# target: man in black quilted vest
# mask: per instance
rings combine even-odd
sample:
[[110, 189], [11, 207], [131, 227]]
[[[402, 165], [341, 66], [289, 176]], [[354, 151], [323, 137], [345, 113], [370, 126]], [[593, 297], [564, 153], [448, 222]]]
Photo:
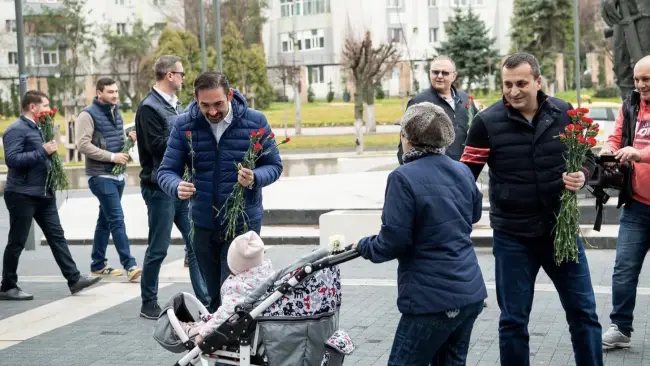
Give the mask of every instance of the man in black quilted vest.
[[[125, 185], [126, 173], [114, 174], [112, 169], [118, 164], [126, 164], [129, 159], [128, 154], [121, 152], [126, 142], [123, 127], [123, 120], [118, 105], [119, 100], [117, 83], [113, 79], [107, 78], [100, 78], [96, 84], [96, 97], [91, 105], [85, 108], [79, 115], [76, 122], [76, 142], [78, 150], [85, 155], [85, 172], [89, 178], [88, 182], [90, 190], [99, 200], [99, 216], [97, 222], [93, 241], [91, 270], [94, 275], [105, 276], [123, 276], [123, 271], [114, 268], [107, 263], [106, 254], [109, 238], [111, 234], [122, 265], [126, 271], [129, 281], [133, 281], [140, 277], [141, 271], [130, 251], [130, 242], [127, 236], [121, 200]], [[129, 132], [129, 138], [136, 140], [136, 132]]]
[[542, 267], [553, 282], [565, 310], [577, 366], [602, 365], [601, 328], [596, 312], [595, 297], [582, 241], [576, 237], [579, 250], [578, 263], [571, 262], [557, 265], [554, 260], [554, 229], [562, 192], [566, 189], [577, 191], [583, 187], [587, 176], [591, 176], [595, 165], [593, 153], [589, 152], [585, 163], [579, 172], [566, 172], [564, 155], [567, 146], [557, 137], [571, 121], [566, 112], [573, 108], [569, 103], [546, 95], [541, 91], [540, 67], [533, 55], [518, 52], [504, 61], [502, 72], [503, 99], [484, 110], [473, 119], [461, 161], [467, 164], [477, 178], [486, 163], [489, 167], [490, 224], [493, 230], [493, 252], [496, 260], [495, 271], [497, 301], [501, 311], [499, 326], [500, 358], [502, 365], [530, 365], [528, 322], [533, 300], [536, 276]]
[[157, 301], [158, 279], [162, 263], [166, 256], [171, 240], [171, 233], [174, 223], [181, 233], [185, 242], [191, 282], [196, 296], [207, 307], [210, 302], [191, 244], [189, 212], [189, 200], [181, 200], [175, 197], [170, 197], [158, 187], [157, 174], [166, 149], [171, 126], [183, 111], [176, 94], [181, 89], [185, 75], [180, 56], [163, 55], [155, 62], [154, 69], [156, 83], [140, 104], [136, 114], [136, 132], [139, 137], [138, 148], [142, 170], [140, 174], [142, 196], [147, 206], [149, 231], [148, 238], [148, 246], [143, 263], [143, 270], [141, 282], [141, 293], [142, 303], [140, 316], [149, 319], [157, 319], [161, 309]]

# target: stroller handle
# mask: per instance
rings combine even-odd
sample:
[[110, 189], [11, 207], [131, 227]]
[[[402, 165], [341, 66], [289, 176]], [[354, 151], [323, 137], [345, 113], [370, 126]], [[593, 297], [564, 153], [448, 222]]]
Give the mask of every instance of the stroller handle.
[[313, 265], [317, 265], [323, 268], [329, 267], [347, 262], [360, 257], [360, 253], [354, 248], [352, 244], [345, 247], [345, 251], [325, 257], [313, 263]]

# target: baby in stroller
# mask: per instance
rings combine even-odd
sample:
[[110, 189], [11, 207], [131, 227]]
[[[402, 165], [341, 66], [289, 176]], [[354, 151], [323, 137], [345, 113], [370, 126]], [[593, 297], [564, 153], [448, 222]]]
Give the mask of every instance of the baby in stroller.
[[[338, 329], [341, 294], [340, 271], [337, 265], [359, 257], [358, 253], [350, 247], [337, 246], [335, 250], [324, 248], [313, 251], [286, 267], [275, 272], [263, 283], [250, 292], [234, 309], [232, 315], [215, 328], [210, 325], [209, 312], [195, 297], [187, 293], [181, 293], [174, 296], [163, 309], [154, 329], [154, 338], [161, 346], [174, 353], [188, 352], [174, 366], [199, 365], [208, 360], [216, 361], [216, 365], [265, 366], [341, 366], [346, 355], [353, 353], [354, 345], [345, 331]], [[207, 334], [198, 342], [193, 342], [187, 334]], [[197, 315], [186, 305], [191, 305], [199, 311]], [[203, 320], [184, 327], [181, 322], [193, 322]]]
[[221, 292], [221, 305], [215, 313], [206, 317], [206, 321], [181, 323], [183, 329], [191, 340], [198, 344], [211, 333], [215, 331], [218, 327], [235, 313], [235, 306], [243, 302], [246, 297], [256, 288], [263, 284], [274, 273], [271, 261], [264, 258], [264, 243], [257, 233], [252, 230], [235, 238], [229, 248], [227, 255], [227, 263], [231, 274], [222, 285]]

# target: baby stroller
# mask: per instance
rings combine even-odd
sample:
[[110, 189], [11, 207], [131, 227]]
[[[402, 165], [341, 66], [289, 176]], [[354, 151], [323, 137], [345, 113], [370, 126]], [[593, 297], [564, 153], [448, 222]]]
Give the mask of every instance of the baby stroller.
[[[243, 303], [236, 306], [234, 314], [197, 346], [182, 329], [180, 322], [192, 322], [209, 319], [209, 312], [195, 297], [187, 293], [180, 293], [173, 297], [163, 309], [154, 329], [154, 337], [161, 346], [174, 353], [188, 352], [174, 366], [201, 365], [201, 359], [216, 361], [217, 365], [261, 366], [315, 366], [341, 366], [345, 356], [354, 352], [354, 345], [347, 333], [338, 329], [339, 313], [341, 302], [340, 264], [356, 258], [360, 255], [350, 246], [339, 252], [331, 252], [324, 248], [314, 251], [276, 273], [247, 297]], [[198, 316], [193, 315], [185, 302], [190, 302], [198, 311]]]

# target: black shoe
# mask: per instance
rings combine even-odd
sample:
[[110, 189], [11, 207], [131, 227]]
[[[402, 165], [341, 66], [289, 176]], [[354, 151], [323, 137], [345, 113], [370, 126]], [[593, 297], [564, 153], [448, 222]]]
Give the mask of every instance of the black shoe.
[[158, 304], [159, 303], [152, 303], [154, 304], [142, 305], [141, 309], [140, 316], [146, 319], [155, 320], [157, 320], [162, 310]]
[[10, 289], [6, 291], [0, 291], [0, 300], [11, 300], [18, 301], [33, 300], [34, 296], [23, 291], [20, 288], [16, 287], [17, 288]]
[[97, 283], [101, 280], [101, 277], [97, 277], [81, 276], [78, 281], [69, 287], [70, 290], [73, 295]]

